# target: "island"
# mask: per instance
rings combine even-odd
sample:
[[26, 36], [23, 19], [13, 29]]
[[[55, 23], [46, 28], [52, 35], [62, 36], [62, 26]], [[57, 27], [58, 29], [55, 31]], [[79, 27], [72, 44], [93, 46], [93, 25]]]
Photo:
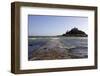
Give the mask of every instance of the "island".
[[87, 37], [88, 35], [84, 32], [80, 30], [79, 29], [74, 27], [75, 28], [73, 28], [69, 31], [68, 31], [61, 36], [73, 37]]

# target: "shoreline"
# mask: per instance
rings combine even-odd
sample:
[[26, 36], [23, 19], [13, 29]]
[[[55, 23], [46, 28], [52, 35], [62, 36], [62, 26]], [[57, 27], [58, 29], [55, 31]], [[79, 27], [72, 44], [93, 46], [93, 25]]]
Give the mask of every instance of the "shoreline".
[[[87, 55], [82, 57], [81, 56], [82, 53], [78, 52], [78, 54], [76, 53], [71, 52], [71, 49], [74, 49], [76, 47], [72, 48], [74, 47], [71, 48], [67, 47], [69, 48], [65, 48], [64, 44], [60, 41], [62, 39], [58, 38], [49, 38], [51, 39], [47, 39], [49, 40], [45, 43], [46, 44], [40, 47], [35, 51], [35, 49], [32, 53], [32, 55], [29, 59], [28, 57], [29, 61], [38, 60], [48, 60], [61, 59], [73, 59], [78, 58], [76, 59], [81, 58], [87, 58]], [[78, 55], [79, 54], [81, 55]]]

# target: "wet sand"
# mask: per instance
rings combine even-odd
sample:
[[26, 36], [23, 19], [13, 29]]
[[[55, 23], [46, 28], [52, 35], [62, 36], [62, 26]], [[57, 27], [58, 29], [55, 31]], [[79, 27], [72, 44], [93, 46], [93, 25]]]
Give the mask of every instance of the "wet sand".
[[28, 60], [47, 60], [60, 59], [69, 59], [70, 57], [68, 53], [69, 50], [68, 50], [64, 48], [63, 49], [63, 44], [61, 43], [59, 38], [51, 38], [45, 45], [37, 49], [37, 50], [32, 53], [32, 57]]

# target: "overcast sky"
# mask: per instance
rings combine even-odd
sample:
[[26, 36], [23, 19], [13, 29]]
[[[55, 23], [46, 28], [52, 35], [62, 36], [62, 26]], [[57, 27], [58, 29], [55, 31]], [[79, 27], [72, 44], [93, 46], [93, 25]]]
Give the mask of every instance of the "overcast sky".
[[36, 15], [29, 15], [28, 18], [28, 35], [31, 36], [50, 36], [61, 35], [66, 32], [66, 31], [71, 29], [75, 27], [78, 28], [78, 29], [83, 31], [88, 34], [88, 18], [86, 17], [81, 17], [67, 16], [50, 16]]

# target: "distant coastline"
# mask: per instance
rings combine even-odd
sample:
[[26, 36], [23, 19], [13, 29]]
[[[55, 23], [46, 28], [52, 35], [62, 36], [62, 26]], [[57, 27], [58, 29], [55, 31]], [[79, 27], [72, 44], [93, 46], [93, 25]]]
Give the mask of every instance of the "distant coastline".
[[51, 36], [28, 36], [29, 38], [36, 37], [88, 37], [88, 36], [84, 31], [80, 30], [77, 28], [73, 28], [69, 31], [68, 31], [65, 33], [61, 35]]

